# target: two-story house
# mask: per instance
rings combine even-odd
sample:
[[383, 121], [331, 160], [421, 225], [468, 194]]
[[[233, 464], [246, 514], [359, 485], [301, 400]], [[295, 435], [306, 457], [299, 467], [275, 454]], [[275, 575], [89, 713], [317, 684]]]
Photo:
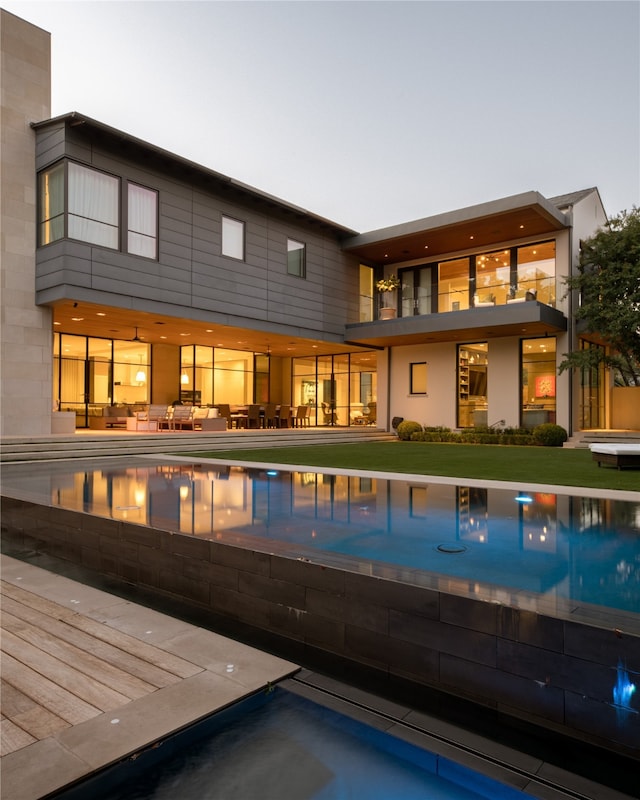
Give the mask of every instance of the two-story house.
[[[183, 402], [200, 405], [274, 403], [308, 407], [311, 425], [375, 425], [388, 429], [394, 416], [452, 428], [499, 425], [531, 427], [552, 420], [570, 430], [624, 425], [625, 410], [614, 410], [609, 376], [557, 374], [564, 353], [579, 346], [603, 346], [580, 339], [572, 321], [575, 298], [566, 295], [563, 280], [576, 267], [580, 243], [607, 221], [597, 188], [548, 199], [534, 191], [368, 233], [357, 232], [76, 112], [50, 119], [50, 35], [2, 11], [3, 88], [2, 214], [3, 236], [3, 384], [2, 429], [3, 434], [49, 434], [53, 411], [72, 411], [81, 429], [107, 406]], [[382, 293], [375, 287], [387, 277], [396, 276], [398, 289]]]

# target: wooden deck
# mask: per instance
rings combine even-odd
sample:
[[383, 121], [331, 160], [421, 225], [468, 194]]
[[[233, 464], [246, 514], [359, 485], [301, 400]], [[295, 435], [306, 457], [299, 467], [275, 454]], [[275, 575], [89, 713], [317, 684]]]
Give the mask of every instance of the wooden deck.
[[69, 610], [58, 604], [2, 581], [3, 608], [1, 625], [2, 647], [2, 756], [108, 711], [114, 711], [133, 700], [201, 672], [202, 668]]
[[239, 699], [298, 670], [295, 665], [137, 605], [3, 556], [1, 639], [2, 653], [0, 725], [1, 737], [2, 797], [13, 800], [34, 800], [121, 759]]

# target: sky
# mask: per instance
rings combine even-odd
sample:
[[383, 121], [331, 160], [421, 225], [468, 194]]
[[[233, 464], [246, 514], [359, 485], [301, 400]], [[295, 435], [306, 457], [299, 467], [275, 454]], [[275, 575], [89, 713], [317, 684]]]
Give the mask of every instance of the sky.
[[533, 190], [547, 197], [597, 186], [609, 217], [640, 204], [640, 3], [635, 0], [452, 0], [434, 1], [336, 0], [118, 1], [39, 2], [0, 0], [1, 7], [52, 33], [52, 117], [74, 110], [361, 233]]

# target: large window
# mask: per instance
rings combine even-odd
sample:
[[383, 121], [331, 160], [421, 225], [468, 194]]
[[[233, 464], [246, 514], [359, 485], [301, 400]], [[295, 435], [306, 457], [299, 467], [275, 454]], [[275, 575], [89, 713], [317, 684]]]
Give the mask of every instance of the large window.
[[[150, 401], [150, 344], [55, 333], [54, 337], [53, 406], [64, 411], [75, 411], [77, 427], [87, 427], [92, 417], [102, 416], [104, 407], [112, 404], [140, 408]], [[129, 413], [125, 409], [123, 417]]]
[[469, 308], [469, 257], [440, 263], [438, 267], [438, 311], [442, 312], [463, 310]]
[[[126, 191], [121, 208], [121, 181], [118, 177], [72, 162], [63, 161], [39, 174], [39, 194], [38, 223], [39, 245], [45, 245], [66, 237], [112, 249], [125, 249], [128, 253], [156, 260], [158, 247], [158, 192], [133, 183], [126, 182]], [[122, 220], [122, 231], [126, 231], [126, 241], [120, 234]]]
[[550, 241], [523, 247], [517, 248], [517, 283], [514, 294], [517, 297], [527, 300], [536, 300], [554, 306], [556, 299], [556, 288], [555, 241]]
[[306, 275], [306, 264], [305, 251], [306, 249], [304, 244], [288, 238], [287, 243], [287, 270], [289, 274], [304, 278]]
[[537, 301], [554, 307], [556, 302], [556, 246], [554, 240], [487, 252], [441, 262], [421, 265], [400, 270], [401, 288], [401, 313], [403, 317], [439, 312], [462, 311], [472, 307], [484, 307], [531, 301]]
[[511, 283], [511, 255], [508, 249], [481, 254], [476, 257], [475, 291], [473, 297], [473, 307], [480, 307], [490, 305], [504, 305], [509, 295]]
[[101, 172], [70, 162], [68, 168], [68, 237], [86, 242], [115, 249], [119, 247], [119, 179]]
[[222, 255], [239, 260], [244, 260], [244, 223], [228, 217], [222, 216], [222, 247], [221, 249]]
[[128, 253], [154, 259], [157, 255], [157, 192], [145, 188], [129, 182], [128, 187]]
[[548, 422], [556, 423], [556, 341], [554, 337], [545, 337], [536, 339], [527, 339], [522, 341], [521, 367], [522, 371], [522, 425], [526, 428], [533, 428], [540, 424]]

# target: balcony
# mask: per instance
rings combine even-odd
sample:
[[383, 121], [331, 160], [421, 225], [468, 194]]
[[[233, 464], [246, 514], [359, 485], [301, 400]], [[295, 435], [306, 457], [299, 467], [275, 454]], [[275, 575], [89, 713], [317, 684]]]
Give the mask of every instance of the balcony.
[[567, 330], [568, 320], [564, 313], [551, 305], [541, 302], [531, 294], [505, 296], [500, 303], [496, 296], [492, 301], [479, 299], [475, 305], [444, 312], [421, 314], [348, 325], [345, 332], [345, 338], [348, 342], [369, 346], [386, 347], [419, 343], [456, 342], [513, 336], [534, 337], [557, 334]]

